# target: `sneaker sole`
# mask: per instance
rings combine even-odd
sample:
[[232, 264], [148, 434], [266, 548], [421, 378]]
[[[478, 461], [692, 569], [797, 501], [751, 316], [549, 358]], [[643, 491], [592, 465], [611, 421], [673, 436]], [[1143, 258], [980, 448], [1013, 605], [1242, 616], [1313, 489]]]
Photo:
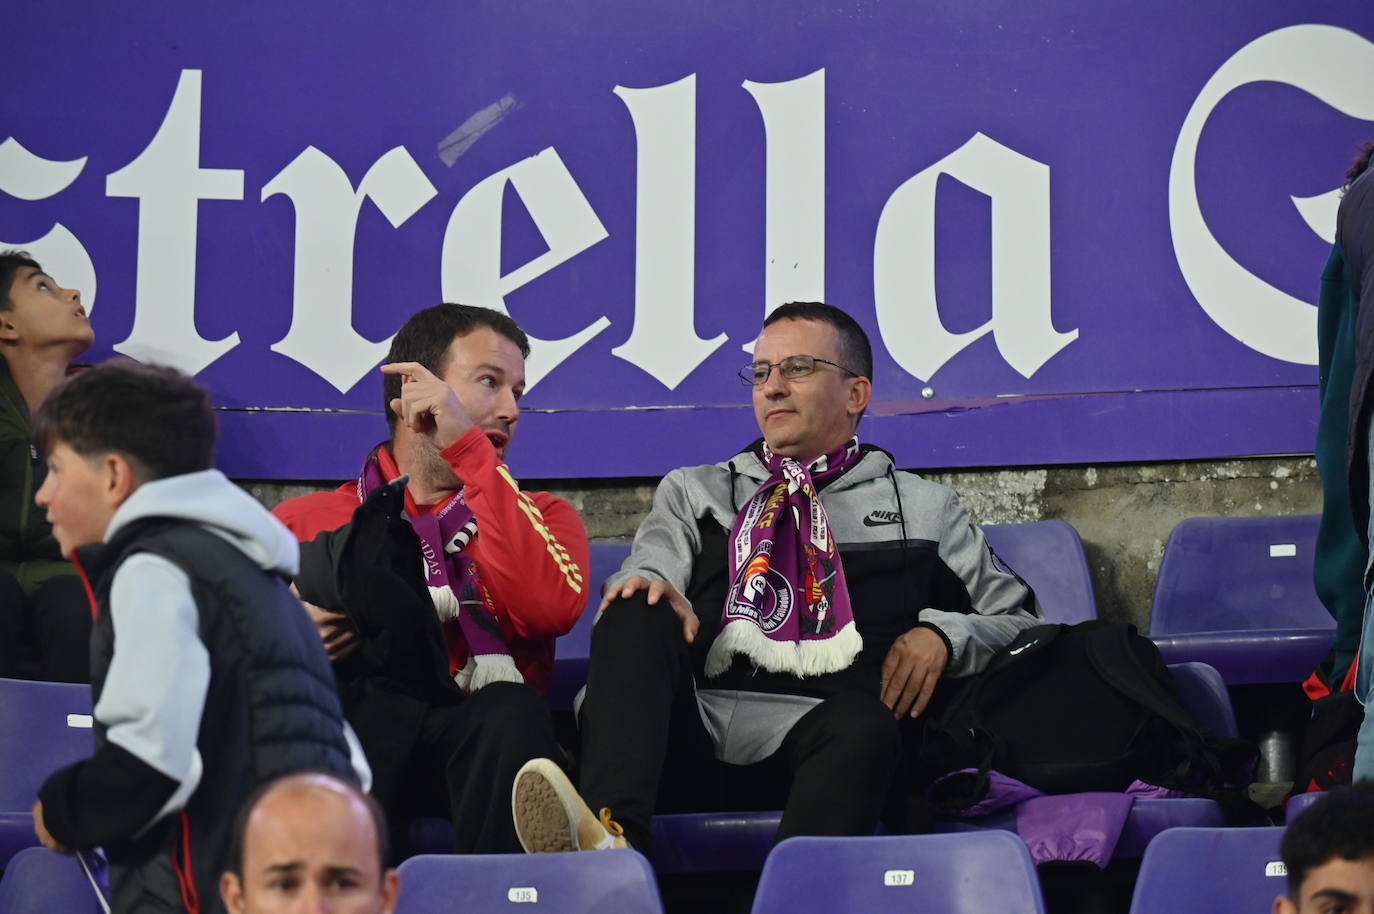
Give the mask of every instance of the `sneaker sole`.
[[572, 818], [553, 784], [537, 770], [524, 771], [516, 780], [512, 800], [515, 828], [522, 847], [528, 853], [569, 852], [579, 850], [574, 836]]

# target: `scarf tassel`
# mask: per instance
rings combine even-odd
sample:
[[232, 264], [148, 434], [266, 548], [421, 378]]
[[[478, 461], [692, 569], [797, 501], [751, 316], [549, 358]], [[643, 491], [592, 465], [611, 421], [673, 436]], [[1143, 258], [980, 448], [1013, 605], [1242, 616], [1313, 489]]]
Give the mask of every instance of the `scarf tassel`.
[[708, 678], [719, 676], [728, 669], [735, 654], [743, 654], [766, 671], [801, 676], [815, 676], [842, 670], [849, 667], [862, 649], [862, 639], [852, 620], [831, 636], [823, 639], [809, 639], [796, 642], [771, 640], [757, 625], [745, 620], [732, 620], [720, 631], [709, 650], [704, 669]]
[[473, 693], [488, 685], [497, 682], [523, 683], [524, 679], [511, 656], [503, 654], [490, 654], [480, 655], [472, 654], [462, 669], [454, 674], [455, 681], [465, 693]]

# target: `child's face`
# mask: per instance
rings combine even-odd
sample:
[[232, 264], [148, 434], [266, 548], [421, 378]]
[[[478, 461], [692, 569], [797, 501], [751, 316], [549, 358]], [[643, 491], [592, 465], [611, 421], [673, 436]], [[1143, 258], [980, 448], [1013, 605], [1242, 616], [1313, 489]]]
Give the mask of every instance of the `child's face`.
[[119, 501], [108, 460], [83, 458], [66, 444], [59, 441], [48, 454], [48, 475], [35, 496], [36, 505], [45, 509], [63, 556], [70, 558], [72, 552], [79, 547], [102, 540]]
[[1296, 901], [1283, 896], [1275, 901], [1274, 914], [1374, 914], [1374, 857], [1353, 861], [1337, 857], [1311, 870], [1303, 881]]

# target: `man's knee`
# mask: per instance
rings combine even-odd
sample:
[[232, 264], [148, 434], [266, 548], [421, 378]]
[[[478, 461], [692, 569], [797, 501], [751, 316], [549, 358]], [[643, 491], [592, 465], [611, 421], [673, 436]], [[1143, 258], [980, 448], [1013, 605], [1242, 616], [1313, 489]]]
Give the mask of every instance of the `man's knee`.
[[479, 705], [473, 710], [480, 715], [483, 728], [489, 730], [505, 730], [515, 733], [523, 733], [531, 729], [551, 726], [550, 712], [545, 698], [532, 687], [524, 683], [508, 682], [493, 682], [474, 693], [466, 699]]
[[901, 753], [901, 741], [899, 723], [889, 708], [875, 697], [856, 692], [846, 692], [829, 697], [815, 710], [823, 719], [821, 724], [828, 740], [834, 744], [877, 760], [890, 760], [893, 764]]
[[670, 643], [684, 643], [681, 620], [665, 598], [652, 605], [648, 604], [646, 594], [641, 591], [628, 598], [618, 599], [610, 604], [595, 623], [592, 633], [592, 649], [594, 657], [600, 645], [627, 642], [631, 644], [644, 644], [654, 640], [660, 640]]

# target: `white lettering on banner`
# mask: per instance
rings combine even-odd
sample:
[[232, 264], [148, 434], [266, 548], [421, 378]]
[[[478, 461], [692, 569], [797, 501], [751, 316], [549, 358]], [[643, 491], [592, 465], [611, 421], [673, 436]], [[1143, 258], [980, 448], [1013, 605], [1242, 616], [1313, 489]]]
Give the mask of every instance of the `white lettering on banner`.
[[343, 393], [352, 387], [385, 357], [391, 338], [373, 342], [356, 333], [352, 322], [354, 245], [357, 222], [365, 198], [370, 198], [394, 228], [401, 225], [438, 193], [405, 148], [397, 145], [368, 168], [356, 191], [342, 168], [327, 155], [311, 145], [261, 188], [262, 201], [280, 193], [290, 199], [295, 211], [295, 251], [292, 322], [286, 337], [270, 347], [314, 371]]
[[11, 137], [0, 143], [0, 191], [20, 199], [34, 201], [48, 198], [67, 188], [79, 177], [87, 161], [87, 157], [66, 161], [49, 160], [36, 155], [23, 146], [17, 139]]
[[214, 342], [200, 336], [195, 326], [195, 304], [198, 203], [200, 199], [235, 200], [243, 199], [243, 171], [238, 169], [210, 169], [200, 168], [201, 70], [183, 70], [166, 116], [149, 145], [128, 165], [106, 177], [106, 196], [131, 197], [139, 199], [135, 316], [131, 335], [113, 349], [135, 359], [171, 365], [194, 375], [239, 344], [237, 332]]
[[[79, 177], [87, 161], [87, 157], [66, 161], [49, 160], [33, 154], [12, 137], [0, 143], [0, 192], [25, 200], [34, 201], [45, 199], [63, 191]], [[94, 266], [87, 251], [76, 236], [61, 223], [57, 223], [39, 239], [19, 242], [0, 241], [0, 249], [23, 248], [55, 278], [69, 288], [79, 289], [82, 294], [82, 302], [88, 313], [93, 309], [96, 295], [96, 276]]]
[[[462, 197], [451, 214], [443, 240], [441, 258], [442, 294], [445, 300], [488, 307], [508, 314], [504, 297], [609, 236], [605, 228], [556, 151], [551, 147], [483, 179]], [[509, 274], [501, 275], [502, 201], [507, 182], [515, 189], [549, 249]], [[611, 323], [603, 315], [578, 333], [559, 340], [543, 340], [530, 333], [530, 322], [521, 322], [531, 341], [532, 353], [526, 364], [527, 391]]]
[[[898, 185], [881, 209], [873, 242], [874, 303], [879, 335], [900, 368], [923, 382], [989, 332], [1004, 361], [1028, 379], [1079, 336], [1054, 327], [1051, 296], [1049, 166], [976, 132], [965, 144]], [[1200, 138], [1211, 114], [1233, 90], [1261, 80], [1295, 86], [1347, 115], [1374, 122], [1374, 96], [1360, 89], [1374, 83], [1374, 43], [1349, 30], [1319, 24], [1276, 29], [1239, 49], [1207, 80], [1181, 126], [1171, 163], [1168, 205], [1173, 246], [1183, 277], [1200, 306], [1227, 334], [1267, 357], [1303, 364], [1315, 362], [1315, 308], [1248, 273], [1213, 236], [1200, 210], [1195, 173]], [[106, 196], [138, 199], [136, 284], [132, 330], [116, 351], [198, 373], [240, 343], [238, 332], [214, 341], [200, 336], [195, 317], [197, 227], [200, 200], [243, 200], [243, 170], [201, 167], [201, 70], [183, 70], [158, 131], [132, 162], [105, 177]], [[296, 219], [291, 325], [272, 349], [305, 366], [342, 392], [353, 388], [383, 356], [389, 340], [366, 340], [352, 326], [354, 245], [360, 209], [369, 198], [397, 229], [438, 194], [408, 150], [397, 145], [379, 158], [355, 186], [336, 162], [314, 146], [309, 146], [261, 187], [260, 199], [288, 197]], [[634, 318], [627, 339], [610, 351], [674, 390], [728, 339], [724, 332], [704, 339], [696, 331], [696, 74], [659, 87], [613, 89], [630, 114], [637, 142]], [[442, 297], [507, 311], [506, 297], [610, 236], [558, 152], [550, 146], [477, 182], [453, 207], [443, 234], [439, 267]], [[764, 316], [787, 300], [825, 300], [826, 71], [820, 68], [795, 80], [741, 83], [758, 108], [765, 135]], [[991, 199], [992, 308], [990, 321], [957, 334], [944, 326], [935, 289], [936, 185], [944, 174]], [[88, 160], [52, 161], [31, 153], [12, 137], [0, 144], [0, 191], [20, 200], [46, 200], [73, 185]], [[21, 243], [93, 305], [97, 271], [80, 239], [57, 222], [41, 239]], [[502, 274], [502, 203], [508, 184], [525, 207], [548, 249], [510, 272]], [[526, 378], [530, 389], [612, 324], [593, 310], [581, 330], [559, 339], [532, 338]], [[1317, 235], [1330, 240], [1339, 196], [1334, 192], [1291, 199], [1302, 219]], [[523, 322], [537, 330], [538, 311]]]
[[[766, 139], [765, 196], [765, 316], [787, 301], [825, 301], [825, 70], [820, 69], [802, 78], [776, 83], [744, 82], [742, 87], [752, 95], [764, 122]], [[755, 340], [741, 346], [752, 355]]]
[[[1253, 274], [1237, 263], [1213, 236], [1201, 212], [1196, 185], [1195, 166], [1200, 137], [1210, 115], [1229, 93], [1248, 83], [1266, 81], [1283, 83], [1303, 90], [1345, 114], [1374, 121], [1374, 95], [1367, 90], [1374, 82], [1374, 44], [1353, 32], [1331, 26], [1301, 25], [1275, 30], [1247, 44], [1226, 61], [1206, 83], [1185, 118], [1172, 157], [1169, 186], [1169, 213], [1174, 253], [1187, 285], [1201, 307], [1221, 329], [1248, 347], [1270, 357], [1299, 364], [1317, 364], [1315, 306], [1283, 292]], [[1299, 204], [1301, 215], [1311, 224], [1309, 213]]]
[[696, 335], [694, 320], [696, 149], [695, 75], [691, 75], [671, 84], [639, 90], [616, 86], [614, 91], [630, 112], [637, 140], [636, 246], [634, 323], [629, 339], [611, 352], [652, 375], [671, 391], [727, 339], [724, 333], [706, 341]]
[[[881, 336], [900, 367], [920, 380], [929, 381], [938, 369], [974, 341], [991, 331], [998, 349], [1009, 364], [1027, 378], [1078, 336], [1078, 331], [1057, 332], [1052, 323], [1050, 285], [1050, 222], [1049, 167], [978, 133], [964, 145], [903, 183], [889, 198], [879, 218], [874, 248], [875, 305]], [[950, 333], [941, 322], [935, 288], [935, 232], [937, 180], [943, 173], [992, 198], [992, 317], [985, 325], [965, 333]]]

